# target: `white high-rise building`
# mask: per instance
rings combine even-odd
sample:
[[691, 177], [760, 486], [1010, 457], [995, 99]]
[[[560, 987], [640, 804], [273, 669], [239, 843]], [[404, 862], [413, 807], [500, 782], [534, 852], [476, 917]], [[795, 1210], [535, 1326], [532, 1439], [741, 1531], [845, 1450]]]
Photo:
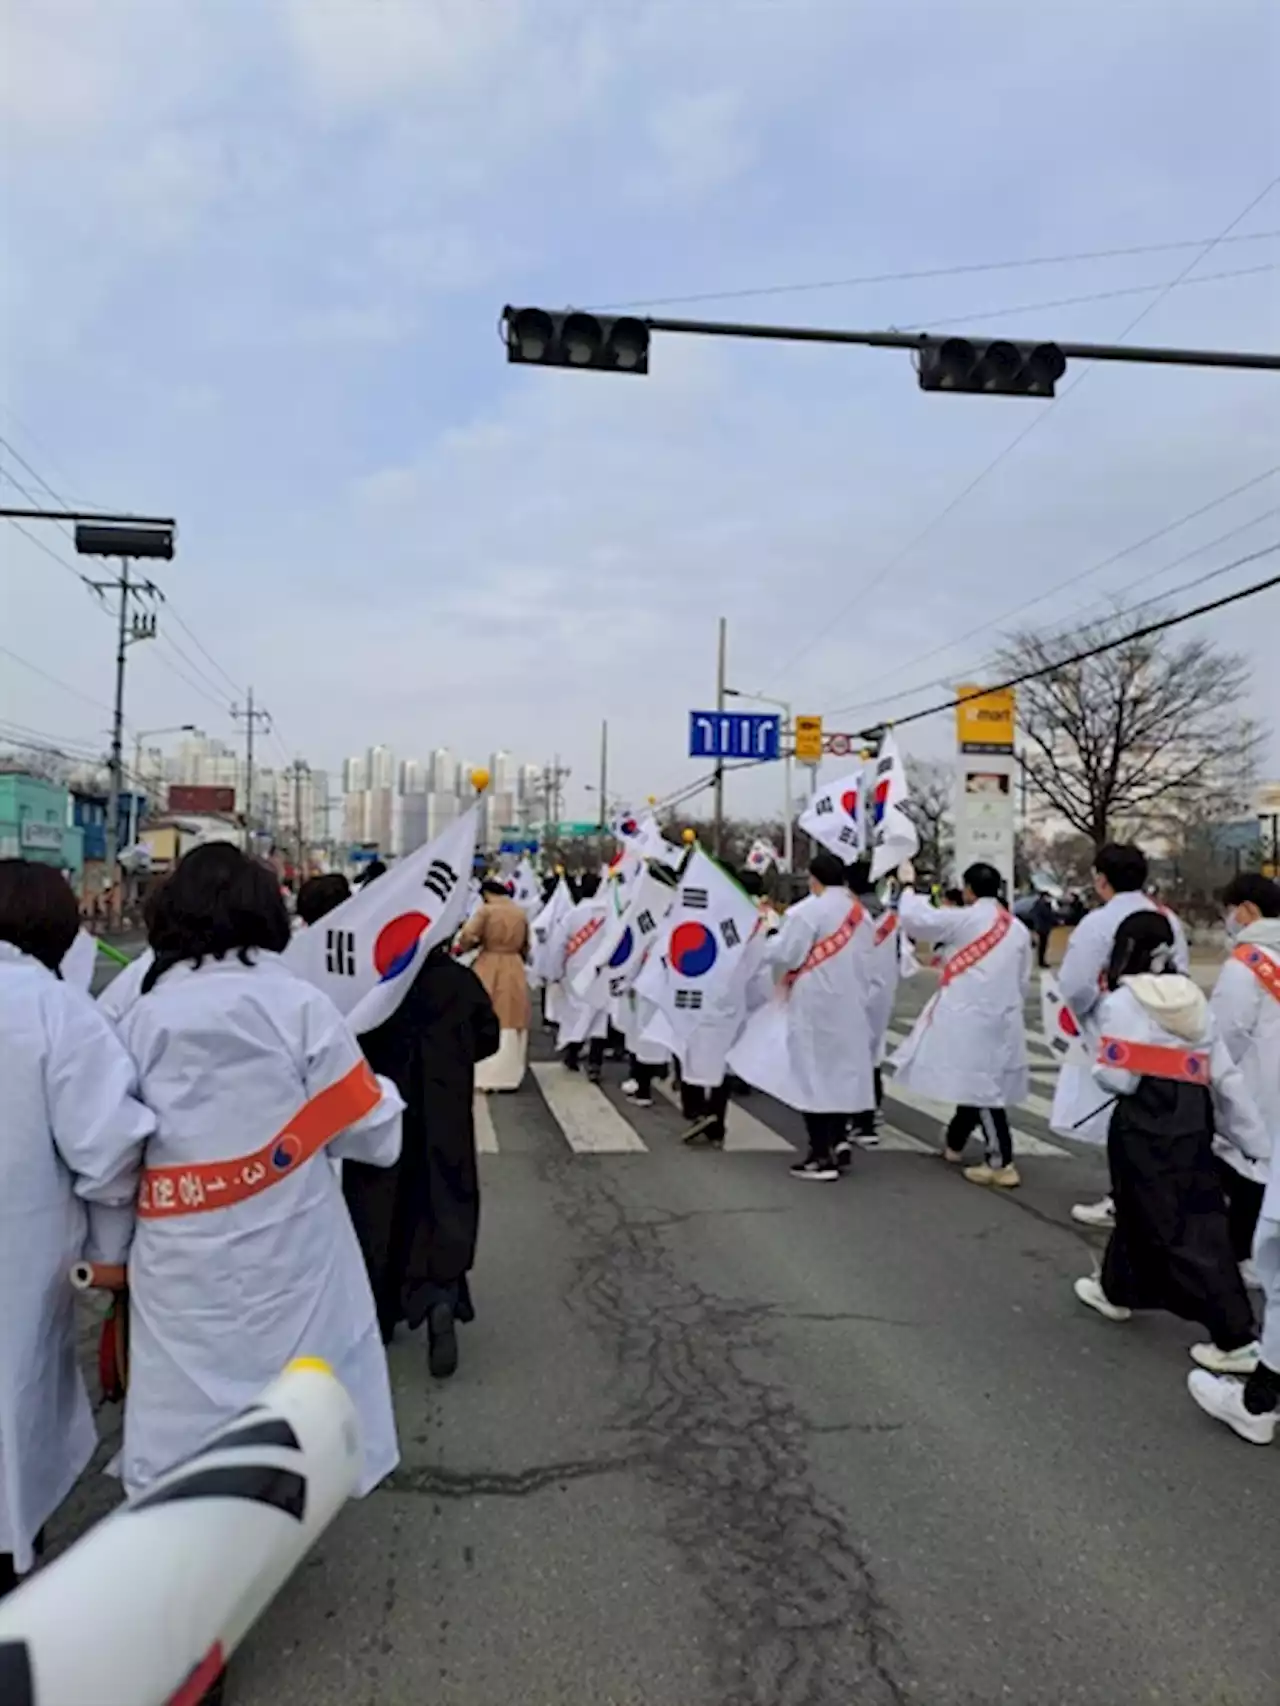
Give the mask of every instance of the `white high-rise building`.
[[367, 759], [362, 756], [348, 758], [343, 764], [343, 794], [363, 793], [369, 785]]
[[441, 747], [432, 752], [428, 763], [429, 779], [429, 791], [434, 794], [457, 796], [459, 788], [459, 765], [450, 749]]

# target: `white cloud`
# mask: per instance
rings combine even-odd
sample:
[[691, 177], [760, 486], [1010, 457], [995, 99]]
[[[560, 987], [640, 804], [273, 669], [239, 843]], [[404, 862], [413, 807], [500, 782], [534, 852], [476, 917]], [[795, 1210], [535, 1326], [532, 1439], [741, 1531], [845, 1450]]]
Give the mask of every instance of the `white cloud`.
[[656, 201], [671, 196], [694, 202], [728, 185], [746, 171], [755, 156], [755, 144], [747, 133], [743, 99], [739, 91], [722, 88], [687, 94], [662, 103], [650, 116], [649, 129], [654, 146], [656, 174], [643, 179], [643, 194]]

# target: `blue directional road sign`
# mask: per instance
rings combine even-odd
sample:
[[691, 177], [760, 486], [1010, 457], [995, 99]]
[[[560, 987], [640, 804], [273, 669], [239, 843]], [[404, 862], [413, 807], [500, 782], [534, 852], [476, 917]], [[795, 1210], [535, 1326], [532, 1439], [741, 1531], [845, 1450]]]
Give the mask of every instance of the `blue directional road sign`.
[[744, 713], [717, 711], [690, 711], [689, 757], [773, 760], [779, 758], [781, 745], [781, 718], [778, 714]]

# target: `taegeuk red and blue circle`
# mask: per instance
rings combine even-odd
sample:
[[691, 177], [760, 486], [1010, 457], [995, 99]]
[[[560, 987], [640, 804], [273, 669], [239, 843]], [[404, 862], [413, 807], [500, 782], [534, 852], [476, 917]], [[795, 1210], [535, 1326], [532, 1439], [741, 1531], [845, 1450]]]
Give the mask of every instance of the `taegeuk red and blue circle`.
[[676, 926], [671, 935], [668, 951], [669, 961], [674, 970], [682, 977], [698, 977], [706, 974], [715, 964], [718, 950], [715, 936], [707, 926], [695, 921], [685, 921]]
[[418, 912], [411, 912], [399, 916], [386, 924], [379, 933], [374, 945], [373, 954], [374, 966], [382, 982], [390, 981], [402, 973], [412, 964], [418, 943], [431, 921], [428, 916]]

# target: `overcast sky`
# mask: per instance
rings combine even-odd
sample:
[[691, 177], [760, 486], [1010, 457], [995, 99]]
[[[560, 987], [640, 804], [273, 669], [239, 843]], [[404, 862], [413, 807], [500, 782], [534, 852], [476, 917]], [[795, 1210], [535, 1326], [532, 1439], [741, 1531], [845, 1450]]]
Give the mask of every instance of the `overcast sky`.
[[[816, 712], [856, 704], [836, 728], [934, 701], [940, 681], [977, 680], [1007, 612], [1055, 587], [1026, 617], [1058, 624], [1124, 587], [1143, 600], [1280, 539], [1280, 443], [1280, 374], [1075, 366], [1054, 402], [924, 396], [900, 353], [657, 337], [647, 380], [507, 367], [496, 324], [504, 301], [596, 305], [726, 293], [672, 313], [869, 327], [943, 325], [1082, 340], [1134, 342], [1280, 348], [1280, 271], [1280, 219], [1280, 30], [1272, 0], [933, 0], [0, 0], [0, 109], [3, 115], [2, 438], [67, 499], [178, 517], [179, 556], [155, 574], [172, 596], [161, 641], [132, 650], [127, 715], [135, 728], [192, 722], [227, 737], [232, 689], [252, 682], [281, 736], [267, 751], [330, 765], [376, 741], [413, 756], [438, 746], [569, 762], [575, 813], [608, 717], [616, 786], [636, 802], [699, 774], [685, 753], [687, 711], [713, 699], [716, 617], [730, 618], [730, 682]], [[8, 526], [0, 530], [0, 645], [74, 688], [78, 698], [0, 652], [0, 717], [63, 739], [102, 744], [113, 682], [111, 623], [65, 570]], [[1271, 724], [1268, 771], [1280, 777], [1280, 590], [1203, 625], [1254, 660], [1254, 710]], [[1204, 247], [737, 298], [748, 289], [1192, 241]], [[1250, 480], [1251, 489], [1086, 579], [1096, 564]], [[1275, 556], [1208, 581], [1176, 602], [1193, 603], [1275, 571]], [[0, 445], [0, 502], [42, 495], [29, 472]], [[945, 752], [952, 730], [944, 717], [903, 730], [909, 750]], [[777, 778], [734, 782], [731, 807], [768, 806]], [[38, 537], [72, 561], [70, 542], [46, 525]]]

